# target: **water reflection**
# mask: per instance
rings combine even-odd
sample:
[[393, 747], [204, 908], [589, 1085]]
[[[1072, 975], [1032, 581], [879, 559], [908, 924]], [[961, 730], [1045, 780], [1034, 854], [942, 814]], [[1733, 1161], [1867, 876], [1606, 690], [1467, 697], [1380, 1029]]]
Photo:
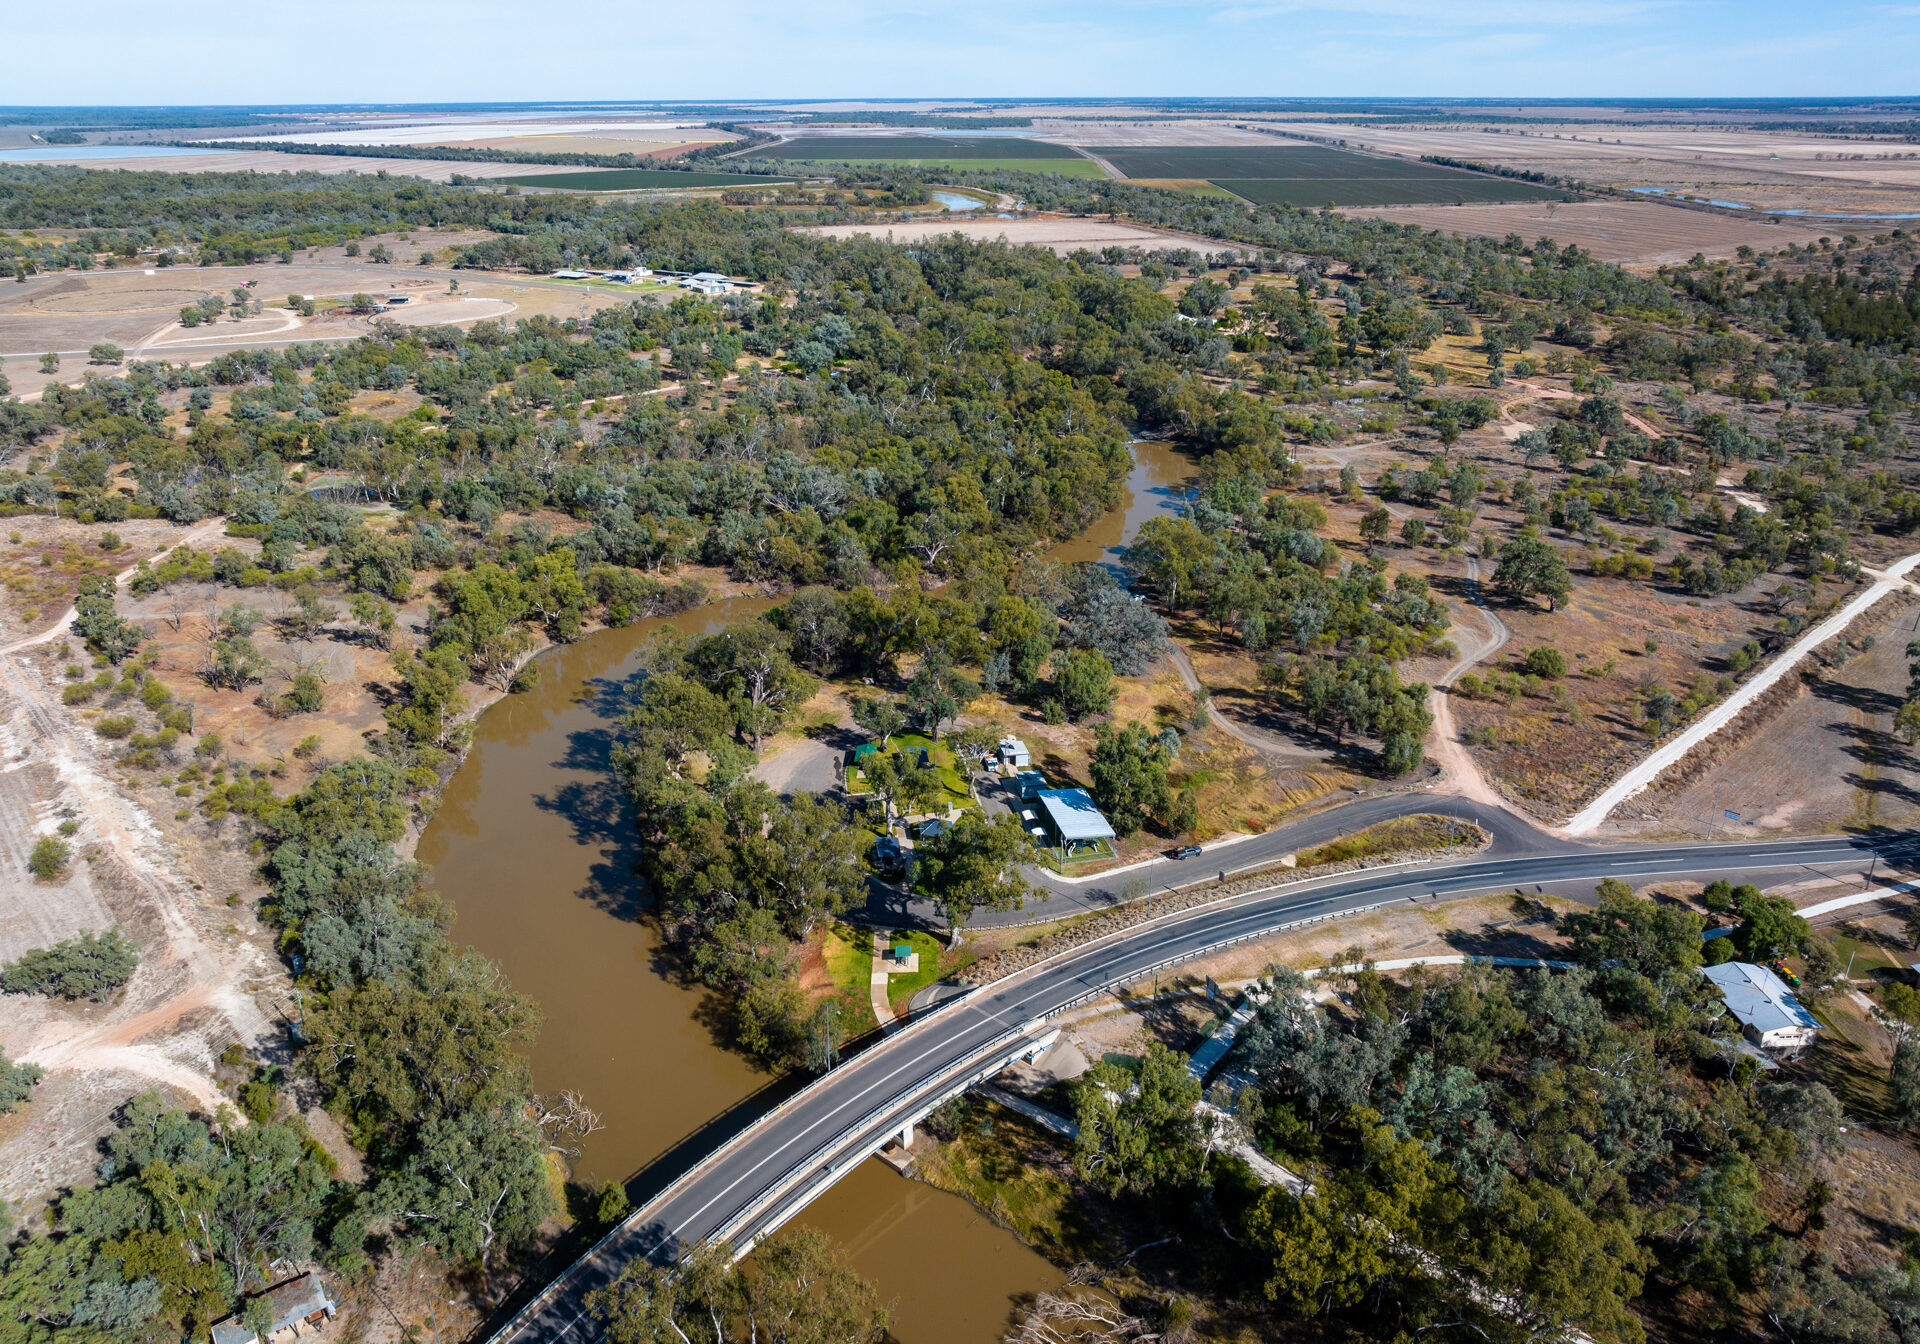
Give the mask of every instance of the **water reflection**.
[[[659, 937], [643, 919], [632, 867], [636, 855], [631, 814], [610, 770], [617, 723], [636, 680], [640, 649], [663, 629], [698, 634], [758, 615], [768, 602], [735, 598], [692, 612], [595, 634], [542, 655], [539, 685], [501, 701], [479, 718], [472, 751], [449, 783], [417, 853], [457, 912], [456, 936], [497, 960], [514, 985], [540, 1003], [546, 1020], [530, 1064], [538, 1089], [579, 1089], [607, 1123], [585, 1143], [575, 1174], [587, 1182], [622, 1178], [658, 1159], [662, 1170], [689, 1163], [784, 1095], [791, 1082], [769, 1078], [717, 1043], [704, 995], [666, 973]], [[964, 1202], [869, 1162], [807, 1211], [806, 1221], [852, 1247], [855, 1264], [894, 1304], [896, 1337], [906, 1344], [983, 1344], [997, 1338], [1013, 1298], [1059, 1282], [1057, 1270]]]
[[1177, 516], [1191, 495], [1191, 483], [1194, 472], [1192, 460], [1165, 443], [1139, 439], [1132, 444], [1134, 463], [1126, 482], [1121, 506], [1103, 515], [1081, 535], [1055, 545], [1046, 558], [1065, 563], [1099, 563], [1119, 574], [1121, 550], [1134, 540], [1145, 523], [1157, 515]]

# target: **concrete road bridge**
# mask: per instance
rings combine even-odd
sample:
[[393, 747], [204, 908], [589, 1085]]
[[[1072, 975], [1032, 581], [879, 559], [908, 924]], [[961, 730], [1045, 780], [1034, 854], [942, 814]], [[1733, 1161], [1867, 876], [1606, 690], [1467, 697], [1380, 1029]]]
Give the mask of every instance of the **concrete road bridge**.
[[[1043, 1051], [1057, 1033], [1049, 1019], [1123, 985], [1226, 947], [1292, 928], [1403, 902], [1422, 903], [1510, 890], [1590, 897], [1605, 876], [1640, 885], [1661, 880], [1729, 878], [1766, 885], [1865, 869], [1913, 846], [1920, 836], [1843, 836], [1793, 840], [1594, 847], [1553, 839], [1504, 817], [1489, 851], [1457, 862], [1391, 865], [1323, 878], [1288, 881], [1164, 915], [1058, 954], [1007, 978], [954, 999], [810, 1083], [718, 1146], [644, 1203], [490, 1336], [497, 1344], [590, 1343], [599, 1333], [585, 1306], [586, 1296], [642, 1257], [666, 1264], [696, 1245], [724, 1242], [742, 1254], [790, 1219], [853, 1167], [911, 1129], [938, 1106], [1018, 1059]], [[1349, 831], [1378, 817], [1346, 815], [1308, 823]], [[1434, 800], [1414, 794], [1403, 810], [1433, 810]]]

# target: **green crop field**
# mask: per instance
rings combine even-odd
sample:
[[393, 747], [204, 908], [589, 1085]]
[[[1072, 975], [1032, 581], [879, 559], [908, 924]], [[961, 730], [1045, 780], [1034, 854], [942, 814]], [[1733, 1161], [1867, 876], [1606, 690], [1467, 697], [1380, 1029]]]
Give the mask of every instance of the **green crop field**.
[[1205, 179], [1254, 203], [1307, 207], [1559, 200], [1566, 194], [1558, 189], [1467, 172], [1440, 165], [1384, 158], [1316, 145], [1276, 146], [1174, 146], [1105, 148], [1093, 150], [1133, 179]]
[[787, 178], [748, 175], [649, 169], [600, 169], [544, 174], [534, 174], [499, 178], [499, 182], [564, 190], [607, 191], [645, 189], [684, 189], [725, 186], [759, 186], [790, 182]]
[[1005, 161], [1082, 160], [1074, 151], [1062, 145], [1016, 137], [876, 136], [809, 136], [755, 150], [749, 157], [794, 160], [853, 162], [902, 161], [942, 165], [977, 160]]
[[984, 160], [978, 159], [927, 159], [874, 161], [900, 166], [982, 171], [1010, 171], [1053, 174], [1079, 178], [1094, 178], [1105, 179], [1106, 175], [1099, 165], [1082, 158], [1033, 160], [1029, 159]]

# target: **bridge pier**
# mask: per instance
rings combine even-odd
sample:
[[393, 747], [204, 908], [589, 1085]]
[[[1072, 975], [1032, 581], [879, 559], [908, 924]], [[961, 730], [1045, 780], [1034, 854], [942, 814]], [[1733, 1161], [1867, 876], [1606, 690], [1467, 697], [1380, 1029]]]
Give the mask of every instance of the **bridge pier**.
[[909, 1120], [904, 1124], [899, 1133], [896, 1140], [902, 1148], [910, 1147], [914, 1137], [914, 1121]]

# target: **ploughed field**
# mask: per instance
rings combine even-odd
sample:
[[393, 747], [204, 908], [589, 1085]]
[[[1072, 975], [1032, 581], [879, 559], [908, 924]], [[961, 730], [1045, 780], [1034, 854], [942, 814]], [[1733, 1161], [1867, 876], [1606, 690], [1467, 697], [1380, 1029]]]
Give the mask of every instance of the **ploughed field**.
[[1254, 203], [1304, 207], [1563, 200], [1566, 191], [1467, 172], [1438, 165], [1377, 157], [1316, 145], [1226, 146], [1168, 146], [1108, 146], [1090, 150], [1132, 180], [1206, 180]]
[[1836, 231], [1831, 221], [1792, 221], [1758, 215], [1743, 217], [1705, 212], [1652, 201], [1592, 200], [1565, 204], [1522, 202], [1463, 205], [1414, 205], [1350, 209], [1345, 213], [1450, 232], [1500, 238], [1514, 232], [1531, 241], [1545, 235], [1562, 245], [1573, 244], [1603, 260], [1632, 267], [1684, 263], [1697, 252], [1711, 259], [1733, 257], [1743, 245], [1770, 252], [1792, 243], [1804, 245]]

